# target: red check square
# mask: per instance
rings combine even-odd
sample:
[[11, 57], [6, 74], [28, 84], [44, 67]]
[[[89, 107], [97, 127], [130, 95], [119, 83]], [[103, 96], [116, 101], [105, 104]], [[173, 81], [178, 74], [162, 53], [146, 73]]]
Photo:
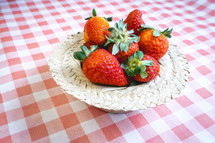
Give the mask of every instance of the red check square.
[[0, 138], [0, 142], [3, 143], [12, 143], [11, 136], [5, 136], [7, 137]]
[[35, 61], [36, 60], [44, 59], [46, 57], [41, 53], [37, 53], [39, 54], [32, 55], [32, 57]]
[[70, 142], [73, 143], [90, 143], [90, 142], [87, 136], [85, 135], [81, 137]]
[[92, 106], [88, 108], [94, 117], [95, 118], [104, 114], [108, 114], [107, 113]]
[[[2, 33], [5, 32], [9, 31], [9, 28], [7, 27], [3, 28], [0, 28], [0, 30]], [[3, 23], [3, 22], [2, 21], [2, 23]]]
[[142, 114], [139, 114], [129, 117], [129, 119], [133, 124], [135, 127], [135, 128], [139, 128], [149, 123], [148, 122], [145, 118], [144, 118]]
[[21, 64], [20, 58], [11, 58], [13, 59], [8, 59], [8, 62], [9, 66], [19, 64]]
[[214, 95], [205, 88], [201, 88], [195, 91], [201, 96], [201, 97], [205, 99], [206, 98], [211, 97], [209, 96], [213, 96]]
[[62, 27], [62, 28], [64, 31], [73, 29], [69, 26], [64, 26], [66, 27]]
[[42, 32], [46, 35], [54, 34], [53, 33], [53, 31], [51, 30], [45, 30]]
[[164, 117], [172, 113], [167, 107], [168, 106], [163, 105], [159, 106], [158, 106], [153, 109], [162, 117]]
[[16, 90], [18, 94], [18, 96], [24, 96], [32, 93], [32, 90], [30, 85], [28, 85], [21, 87], [16, 89]]
[[32, 44], [27, 44], [27, 46], [29, 49], [38, 48], [40, 46], [36, 43], [30, 43]]
[[1, 38], [2, 43], [3, 42], [12, 41], [13, 40], [11, 36], [9, 36]]
[[171, 130], [173, 130], [173, 131], [181, 140], [182, 141], [190, 137], [191, 136], [193, 136], [192, 132], [184, 125], [182, 124], [178, 126], [177, 126]]
[[207, 128], [215, 124], [215, 121], [211, 119], [208, 115], [204, 113], [205, 114], [202, 114], [196, 117], [196, 120], [205, 128]]
[[35, 36], [31, 33], [26, 33], [28, 34], [24, 34], [22, 35], [24, 39], [34, 38], [33, 37]]
[[45, 21], [43, 22], [38, 22], [39, 27], [40, 26], [44, 26], [49, 24]]
[[37, 126], [29, 129], [29, 131], [32, 141], [36, 141], [38, 139], [48, 136], [48, 133], [46, 128], [44, 124]]
[[122, 134], [118, 128], [114, 123], [113, 125], [112, 125], [102, 128], [102, 130], [107, 140], [110, 141], [120, 136], [122, 136]]
[[147, 139], [147, 143], [165, 143], [159, 135], [157, 136], [156, 136], [148, 140]]
[[26, 75], [24, 71], [16, 71], [18, 72], [13, 72], [12, 74], [13, 80], [24, 78], [26, 78]]
[[50, 71], [49, 70], [49, 69], [48, 65], [44, 65], [44, 66], [37, 67], [39, 72], [42, 73]]
[[16, 47], [15, 46], [12, 46], [4, 48], [4, 51], [5, 53], [14, 52], [16, 51]]
[[1, 113], [0, 114], [0, 126], [4, 125], [8, 123], [7, 119], [6, 114], [5, 112]]
[[206, 75], [212, 72], [212, 71], [208, 69], [205, 65], [203, 65], [197, 68], [197, 69], [202, 75]]
[[57, 105], [58, 106], [68, 103], [69, 103], [67, 98], [65, 94], [60, 94], [62, 95], [59, 95], [51, 97], [52, 100], [56, 108]]
[[79, 122], [75, 114], [73, 112], [72, 114], [66, 115], [62, 117], [60, 117], [62, 123], [65, 129], [68, 128], [69, 128], [78, 124], [79, 124]]
[[21, 30], [29, 29], [30, 27], [27, 25], [20, 25], [19, 28]]
[[40, 112], [39, 108], [37, 104], [38, 103], [35, 103], [22, 107], [25, 118], [26, 117]]
[[47, 79], [49, 80], [44, 80], [44, 83], [47, 89], [53, 88], [58, 86], [54, 80], [52, 79]]
[[193, 102], [185, 96], [182, 96], [176, 99], [176, 100], [182, 107], [186, 107], [189, 106], [193, 104]]
[[51, 44], [58, 43], [60, 41], [56, 38], [54, 38], [47, 41]]

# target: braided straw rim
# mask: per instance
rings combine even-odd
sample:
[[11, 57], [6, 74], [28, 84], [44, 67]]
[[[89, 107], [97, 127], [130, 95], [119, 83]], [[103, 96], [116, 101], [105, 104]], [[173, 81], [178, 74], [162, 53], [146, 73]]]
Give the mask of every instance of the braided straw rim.
[[86, 78], [81, 69], [79, 61], [73, 58], [73, 53], [76, 51], [80, 51], [80, 47], [84, 42], [83, 37], [83, 32], [79, 32], [76, 34], [72, 35], [58, 45], [53, 52], [50, 57], [48, 64], [53, 77], [56, 82], [64, 91], [66, 93], [73, 96], [90, 105], [92, 105], [105, 111], [115, 113], [119, 113], [150, 108], [163, 104], [179, 96], [179, 95], [185, 87], [187, 82], [189, 81], [189, 77], [190, 73], [188, 63], [184, 55], [178, 50], [177, 45], [170, 44], [167, 54], [163, 58], [159, 60], [160, 66], [160, 71], [159, 76], [150, 82], [128, 87], [112, 87], [97, 85], [91, 82]]

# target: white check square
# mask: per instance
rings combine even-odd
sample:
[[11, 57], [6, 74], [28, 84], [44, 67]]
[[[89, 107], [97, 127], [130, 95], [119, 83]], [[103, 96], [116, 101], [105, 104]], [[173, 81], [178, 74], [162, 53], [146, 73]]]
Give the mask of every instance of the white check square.
[[142, 143], [143, 142], [143, 138], [141, 136], [138, 131], [134, 130], [134, 131], [128, 133], [124, 135], [123, 135], [127, 142], [130, 143], [131, 142], [132, 143], [133, 142], [138, 143]]
[[21, 106], [19, 101], [17, 97], [16, 99], [11, 100], [3, 103], [3, 104], [5, 111], [9, 111], [15, 109], [22, 107]]
[[22, 119], [15, 121], [8, 124], [9, 129], [10, 133], [10, 134], [14, 134], [28, 129], [26, 124], [25, 119]]
[[92, 120], [91, 120], [81, 123], [81, 125], [86, 134], [88, 134], [95, 131], [100, 129], [100, 128], [97, 123], [93, 118]]
[[46, 110], [42, 112], [41, 113], [42, 118], [44, 122], [46, 122], [59, 118], [59, 117], [55, 109], [54, 108], [52, 109]]
[[159, 134], [160, 134], [168, 130], [170, 130], [169, 126], [162, 120], [164, 119], [159, 119], [155, 121], [151, 123], [150, 122], [150, 126]]
[[66, 132], [65, 131], [65, 130], [58, 132], [49, 136], [52, 143], [64, 143], [69, 142], [69, 139]]

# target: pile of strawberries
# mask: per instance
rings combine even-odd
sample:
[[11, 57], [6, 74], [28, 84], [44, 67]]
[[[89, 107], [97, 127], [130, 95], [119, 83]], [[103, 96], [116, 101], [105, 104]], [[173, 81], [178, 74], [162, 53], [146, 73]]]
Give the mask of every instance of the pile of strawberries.
[[162, 58], [167, 52], [169, 47], [169, 43], [167, 37], [171, 39], [171, 33], [173, 29], [168, 28], [163, 31], [160, 31], [150, 26], [146, 25], [142, 19], [142, 15], [141, 11], [137, 9], [130, 12], [125, 20], [119, 20], [119, 22], [115, 23], [113, 27], [109, 27], [109, 21], [113, 21], [111, 17], [106, 18], [98, 16], [94, 8], [92, 12], [93, 15], [85, 19], [87, 21], [84, 28], [84, 39], [85, 43], [81, 46], [81, 50], [74, 53], [74, 58], [80, 61], [83, 72], [88, 79], [92, 82], [98, 84], [116, 86], [130, 86], [133, 80], [139, 83], [144, 82], [148, 82], [154, 79], [159, 75], [160, 67], [158, 60]]

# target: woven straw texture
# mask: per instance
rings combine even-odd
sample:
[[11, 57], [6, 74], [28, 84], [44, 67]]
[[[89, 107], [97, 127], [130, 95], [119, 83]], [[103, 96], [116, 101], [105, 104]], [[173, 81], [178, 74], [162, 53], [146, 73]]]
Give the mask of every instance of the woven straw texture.
[[53, 52], [49, 60], [49, 67], [53, 77], [56, 82], [64, 91], [66, 93], [73, 96], [90, 105], [92, 105], [105, 111], [113, 113], [119, 113], [137, 110], [145, 109], [157, 106], [167, 102], [174, 98], [178, 97], [184, 88], [189, 80], [189, 75], [190, 75], [188, 63], [186, 59], [182, 53], [178, 50], [177, 45], [171, 44], [167, 53], [163, 58], [159, 60], [160, 66], [160, 75], [150, 82], [128, 87], [112, 87], [97, 85], [92, 83], [86, 78], [81, 69], [79, 62], [73, 58], [73, 53], [76, 51], [80, 51], [80, 46], [84, 43], [83, 36], [83, 32], [79, 32], [79, 33], [72, 35], [58, 45]]

